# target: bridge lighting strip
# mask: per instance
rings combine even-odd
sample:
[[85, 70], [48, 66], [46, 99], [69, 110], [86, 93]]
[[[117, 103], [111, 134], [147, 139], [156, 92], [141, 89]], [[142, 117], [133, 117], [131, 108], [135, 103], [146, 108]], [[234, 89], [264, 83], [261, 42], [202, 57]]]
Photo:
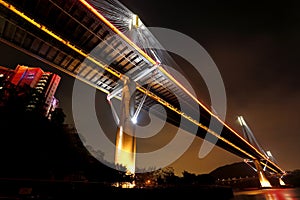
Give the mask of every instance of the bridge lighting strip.
[[[109, 91], [105, 90], [107, 89], [102, 88], [97, 85], [93, 84], [85, 79], [81, 77], [76, 75], [76, 74], [70, 72], [70, 71], [58, 66], [58, 65], [55, 64], [30, 52], [19, 47], [12, 43], [5, 40], [1, 38], [0, 37], [0, 42], [2, 42], [18, 50], [35, 58], [42, 61], [43, 62], [71, 76], [97, 89], [98, 89], [103, 92], [107, 94], [109, 94]], [[48, 42], [42, 41], [44, 42], [53, 48], [55, 48], [50, 44], [46, 43]], [[12, 23], [11, 21], [10, 23]], [[118, 98], [117, 96], [116, 98]]]
[[157, 63], [157, 62], [153, 60], [150, 56], [143, 51], [133, 42], [127, 37], [117, 28], [101, 14], [92, 6], [86, 1], [84, 0], [78, 0], [85, 6], [94, 14], [102, 21], [108, 26], [116, 33], [124, 39], [127, 43], [133, 47], [143, 56], [154, 65], [158, 64]]
[[100, 67], [116, 76], [116, 77], [121, 78], [122, 74], [110, 67], [101, 63], [84, 52], [80, 49], [70, 43], [69, 41], [65, 40], [48, 29], [48, 28], [32, 19], [20, 11], [18, 10], [12, 5], [2, 0], [0, 0], [0, 3], [4, 6], [32, 24], [54, 38], [70, 48], [81, 55], [85, 57], [96, 64], [100, 66]]
[[[204, 105], [193, 95], [179, 82], [170, 74], [163, 68], [159, 65], [158, 69], [177, 85], [185, 92], [195, 101], [214, 117], [237, 136], [247, 144], [260, 155], [264, 158], [268, 159], [252, 145], [224, 122], [216, 115], [214, 114]], [[126, 36], [117, 28], [101, 14], [85, 0], [78, 0], [84, 5], [98, 17], [115, 32], [130, 45], [135, 48], [138, 52], [154, 65], [158, 63], [155, 61], [142, 50]], [[277, 166], [282, 172], [284, 172], [283, 170], [279, 168], [276, 164], [272, 162], [272, 164]]]
[[[150, 62], [155, 65], [158, 63], [155, 61], [147, 54], [142, 50], [125, 35], [109, 21], [92, 6], [85, 0], [78, 0], [84, 5], [93, 13], [116, 33], [130, 45], [133, 47], [143, 56]], [[260, 155], [265, 159], [268, 159], [252, 145], [246, 140], [242, 137], [234, 130], [224, 122], [216, 115], [214, 114], [204, 105], [192, 94], [179, 82], [170, 74], [166, 71], [163, 67], [159, 66], [158, 69], [176, 84], [185, 92], [195, 101], [220, 122], [237, 136], [247, 144]], [[282, 172], [284, 171], [282, 170], [278, 167]], [[271, 163], [274, 164], [275, 166], [275, 163]]]
[[[8, 3], [3, 0], [0, 0], [0, 4], [1, 4], [30, 23], [62, 43], [81, 55], [93, 62], [105, 70], [109, 72], [115, 76], [121, 79], [124, 75], [116, 70], [107, 65], [105, 65], [95, 59], [88, 54], [84, 52], [80, 49], [70, 43], [69, 41], [65, 40], [48, 29], [48, 28], [32, 19], [17, 9], [12, 5]], [[146, 94], [150, 97], [154, 99], [162, 104], [185, 118], [196, 125], [205, 130], [214, 136], [228, 144], [246, 155], [251, 158], [255, 160], [255, 157], [245, 151], [229, 141], [219, 135], [215, 132], [192, 118], [176, 108], [167, 102], [138, 84], [137, 85], [137, 89], [142, 92]], [[85, 5], [95, 14], [102, 20], [114, 31], [118, 34], [127, 42], [135, 48], [146, 58], [153, 64], [158, 64], [150, 57], [131, 41], [121, 32], [114, 26], [87, 2], [83, 0], [78, 0]], [[162, 68], [158, 68], [169, 78], [173, 81], [189, 95], [198, 103], [206, 109], [211, 115], [215, 117], [223, 124], [243, 140], [258, 153], [263, 157], [265, 157], [261, 153], [239, 135], [209, 110], [195, 97], [186, 89], [172, 76]], [[276, 164], [272, 162], [273, 165], [283, 172]], [[273, 171], [278, 172], [274, 168]]]
[[167, 107], [178, 114], [182, 116], [194, 124], [205, 130], [214, 136], [228, 144], [236, 149], [240, 151], [249, 157], [253, 159], [255, 159], [255, 157], [248, 153], [231, 142], [222, 137], [218, 134], [212, 130], [205, 126], [199, 122], [195, 120], [191, 117], [187, 115], [183, 112], [173, 106], [150, 91], [146, 91], [148, 90], [138, 84], [137, 85], [137, 89], [143, 93], [145, 93], [150, 97], [157, 101], [163, 105]]
[[[277, 172], [277, 171], [265, 163], [264, 164], [261, 160], [260, 162], [261, 164], [275, 172]], [[283, 173], [285, 174], [284, 170]]]

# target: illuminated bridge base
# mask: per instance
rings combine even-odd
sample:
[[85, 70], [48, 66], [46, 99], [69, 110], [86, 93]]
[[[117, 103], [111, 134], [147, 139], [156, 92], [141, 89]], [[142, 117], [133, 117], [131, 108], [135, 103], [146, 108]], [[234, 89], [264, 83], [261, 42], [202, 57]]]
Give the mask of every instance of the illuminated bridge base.
[[116, 141], [115, 164], [120, 165], [126, 167], [127, 174], [135, 174], [135, 163], [136, 145], [135, 130], [135, 126], [131, 119], [134, 113], [134, 108], [135, 98], [130, 98], [135, 96], [135, 90], [136, 86], [134, 82], [127, 79], [124, 82], [124, 86], [122, 92], [121, 107], [121, 111], [118, 132], [117, 130]]
[[259, 161], [258, 160], [254, 160], [254, 162], [258, 175], [258, 179], [259, 177], [260, 184], [262, 188], [268, 188], [272, 187], [272, 186], [269, 181], [266, 177], [262, 168]]

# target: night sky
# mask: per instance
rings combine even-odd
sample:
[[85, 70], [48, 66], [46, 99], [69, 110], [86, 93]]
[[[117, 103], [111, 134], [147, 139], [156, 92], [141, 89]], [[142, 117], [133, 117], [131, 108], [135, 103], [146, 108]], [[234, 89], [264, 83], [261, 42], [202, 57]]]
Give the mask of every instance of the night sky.
[[[225, 1], [197, 1], [197, 5], [191, 1], [142, 1], [122, 0], [123, 3], [140, 17], [146, 26], [163, 27], [176, 30], [190, 36], [206, 49], [218, 67], [225, 85], [227, 96], [228, 109], [226, 121], [237, 130], [241, 130], [236, 120], [237, 115], [243, 115], [258, 140], [265, 149], [270, 151], [284, 170], [292, 170], [300, 167], [300, 160], [298, 154], [300, 150], [299, 144], [300, 140], [300, 92], [299, 88], [300, 82], [299, 52], [300, 38], [300, 15], [299, 11], [300, 5], [299, 1], [239, 1], [235, 0]], [[207, 99], [203, 97], [204, 104]]]
[[[169, 28], [183, 33], [191, 37], [204, 47], [216, 64], [223, 78], [227, 96], [227, 113], [226, 122], [240, 133], [241, 129], [237, 121], [237, 115], [243, 115], [259, 142], [266, 150], [270, 150], [278, 162], [279, 166], [286, 170], [300, 169], [300, 160], [298, 154], [300, 150], [300, 92], [299, 88], [300, 82], [299, 50], [300, 42], [300, 3], [296, 1], [239, 1], [235, 0], [225, 1], [196, 1], [183, 1], [153, 0], [149, 1], [133, 0], [121, 0], [123, 4], [139, 16], [147, 27], [160, 27]], [[202, 141], [197, 139], [186, 154], [172, 165], [179, 171], [185, 170], [196, 173], [206, 173], [221, 165], [243, 160], [216, 147], [205, 159], [196, 158]], [[45, 66], [44, 64], [0, 43], [1, 57], [0, 65], [13, 68], [18, 64], [23, 64], [37, 66]], [[70, 96], [72, 88], [72, 79], [56, 70], [51, 70], [60, 74], [63, 78], [59, 87], [57, 96], [66, 112], [70, 114], [71, 104]], [[205, 105], [209, 100], [209, 96], [199, 96]], [[72, 121], [69, 115], [67, 122]]]

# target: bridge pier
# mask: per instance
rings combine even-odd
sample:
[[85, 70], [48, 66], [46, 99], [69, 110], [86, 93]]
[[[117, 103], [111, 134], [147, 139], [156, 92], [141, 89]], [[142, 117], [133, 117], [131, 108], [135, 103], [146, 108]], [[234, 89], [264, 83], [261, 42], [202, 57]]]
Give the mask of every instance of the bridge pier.
[[285, 182], [282, 180], [282, 176], [281, 178], [280, 176], [279, 181], [280, 186], [286, 186]]
[[135, 129], [135, 125], [132, 121], [132, 116], [134, 115], [135, 103], [135, 94], [136, 86], [135, 82], [127, 78], [124, 81], [124, 85], [122, 90], [121, 109], [120, 117], [116, 137], [115, 164], [125, 166], [128, 174], [135, 174], [135, 162], [136, 146]]
[[267, 188], [272, 187], [272, 186], [269, 181], [266, 177], [264, 172], [260, 164], [259, 160], [254, 160], [255, 167], [257, 171], [258, 176], [260, 183], [261, 187], [263, 188]]

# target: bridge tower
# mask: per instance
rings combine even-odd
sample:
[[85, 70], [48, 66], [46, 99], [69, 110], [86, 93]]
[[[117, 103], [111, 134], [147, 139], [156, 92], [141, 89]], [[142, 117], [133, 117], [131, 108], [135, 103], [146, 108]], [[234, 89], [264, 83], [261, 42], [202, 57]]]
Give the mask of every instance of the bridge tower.
[[[122, 85], [115, 89], [112, 93], [108, 94], [107, 99], [111, 107], [114, 118], [117, 123], [118, 127], [116, 135], [115, 163], [117, 165], [125, 166], [127, 170], [127, 174], [131, 175], [135, 175], [136, 165], [136, 139], [135, 130], [138, 116], [141, 110], [147, 96], [145, 93], [138, 105], [136, 105], [136, 81], [141, 78], [145, 76], [145, 73], [141, 73], [133, 79], [126, 77], [122, 77], [123, 85]], [[117, 95], [122, 92], [121, 99], [120, 113], [120, 117], [119, 117], [113, 104], [110, 100]], [[151, 89], [150, 88], [150, 84], [148, 84], [147, 90]]]
[[[123, 81], [123, 86], [120, 86], [107, 96], [109, 102], [115, 119], [117, 121], [118, 127], [116, 135], [115, 164], [120, 165], [127, 168], [126, 169], [127, 174], [131, 175], [135, 175], [136, 163], [136, 144], [135, 129], [137, 118], [141, 108], [144, 101], [140, 102], [139, 108], [135, 111], [136, 81], [146, 75], [142, 74], [132, 79], [124, 76], [120, 79]], [[137, 15], [133, 14], [131, 19], [129, 23], [129, 28], [130, 32], [129, 37], [133, 42], [136, 37], [136, 32], [140, 25], [141, 25], [141, 21]], [[121, 96], [120, 117], [119, 117], [110, 99], [114, 97], [122, 92]]]
[[261, 186], [261, 187], [265, 188], [268, 187], [272, 187], [272, 186], [266, 176], [262, 168], [259, 160], [254, 160], [255, 167], [257, 171], [258, 176]]
[[134, 114], [135, 102], [135, 93], [136, 87], [135, 82], [128, 79], [124, 79], [124, 85], [122, 90], [121, 109], [119, 124], [116, 137], [116, 145], [115, 160], [115, 164], [119, 164], [124, 165], [127, 169], [127, 173], [131, 174], [135, 174], [135, 160], [136, 146], [135, 129], [135, 125], [132, 120], [131, 120]]
[[[243, 134], [244, 134], [244, 138], [251, 144], [257, 148], [259, 150], [268, 158], [267, 154], [261, 146], [257, 141], [253, 133], [250, 128], [247, 124], [242, 116], [238, 116], [238, 120], [242, 128]], [[264, 170], [265, 172], [266, 167], [262, 168], [261, 163], [260, 165], [260, 160], [253, 160], [254, 165], [255, 167], [255, 171], [257, 172], [261, 187], [265, 188], [268, 187], [272, 187], [272, 186], [266, 176]], [[264, 165], [267, 166], [267, 163]], [[244, 161], [247, 162], [247, 161], [248, 160]]]

